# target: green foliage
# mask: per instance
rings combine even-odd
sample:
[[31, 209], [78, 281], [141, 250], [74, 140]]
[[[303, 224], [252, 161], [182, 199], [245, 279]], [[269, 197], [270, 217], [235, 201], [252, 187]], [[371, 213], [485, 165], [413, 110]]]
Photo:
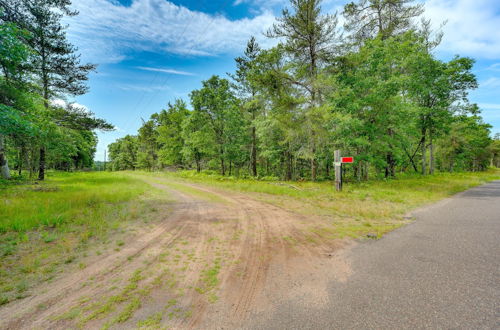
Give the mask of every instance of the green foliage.
[[500, 133], [497, 133], [494, 138], [493, 142], [489, 147], [489, 152], [492, 154], [491, 165], [500, 168]]
[[9, 79], [12, 77], [14, 80], [20, 78], [21, 71], [20, 68], [26, 65], [31, 54], [31, 49], [23, 41], [23, 39], [29, 39], [30, 35], [27, 31], [21, 29], [12, 23], [4, 23], [0, 25], [0, 66], [3, 72], [3, 75]]
[[91, 64], [81, 64], [76, 48], [67, 40], [65, 26], [61, 23], [65, 16], [77, 15], [69, 9], [71, 2], [66, 0], [54, 1], [0, 0], [0, 86], [0, 132], [2, 136], [0, 156], [3, 177], [10, 177], [7, 157], [20, 173], [28, 168], [32, 177], [37, 167], [39, 180], [45, 179], [45, 167], [69, 170], [75, 168], [79, 169], [92, 166], [97, 140], [94, 130], [112, 130], [113, 126], [84, 109], [80, 109], [72, 104], [57, 106], [53, 104], [55, 100], [86, 93], [88, 89], [86, 85], [89, 72], [96, 68]]
[[244, 155], [239, 152], [244, 142], [245, 135], [240, 131], [245, 125], [242, 115], [238, 106], [238, 101], [230, 89], [230, 85], [228, 80], [213, 76], [208, 80], [203, 82], [203, 87], [199, 90], [193, 91], [190, 96], [193, 107], [193, 116], [198, 117], [203, 122], [203, 126], [207, 126], [212, 135], [210, 140], [204, 142], [213, 144], [220, 162], [221, 174], [225, 174], [228, 160], [230, 167], [232, 163], [242, 163]]
[[119, 139], [115, 142], [109, 145], [109, 157], [111, 161], [111, 166], [113, 170], [118, 170], [135, 169], [137, 165], [137, 152], [138, 148], [137, 141], [137, 137], [128, 135], [123, 138]]
[[168, 103], [168, 110], [163, 110], [157, 114], [153, 114], [151, 118], [156, 121], [157, 129], [157, 142], [159, 146], [158, 156], [161, 164], [166, 165], [183, 166], [185, 162], [182, 152], [184, 141], [182, 133], [183, 131], [183, 125], [189, 114], [186, 103], [183, 101], [178, 99], [172, 104]]
[[405, 32], [413, 27], [413, 20], [424, 12], [423, 4], [412, 4], [413, 0], [359, 0], [347, 3], [344, 7], [343, 14], [345, 21], [345, 28], [353, 42], [359, 43], [372, 38], [380, 37], [384, 39]]
[[450, 132], [440, 140], [438, 152], [438, 167], [447, 170], [451, 172], [468, 170], [477, 171], [484, 171], [493, 162], [494, 166], [495, 157], [498, 157], [494, 149], [495, 144], [491, 142], [490, 133], [491, 125], [484, 123], [480, 117], [463, 115], [451, 124]]
[[430, 21], [424, 20], [416, 24], [423, 9], [422, 5], [410, 0], [379, 1], [375, 0], [361, 0], [347, 4], [342, 13], [345, 19], [344, 36], [337, 25], [337, 15], [323, 15], [319, 0], [291, 0], [290, 5], [267, 33], [268, 37], [279, 38], [279, 44], [269, 49], [262, 49], [253, 38], [249, 40], [243, 55], [236, 58], [236, 72], [230, 75], [232, 81], [216, 76], [202, 82], [203, 87], [190, 93], [191, 111], [184, 102], [177, 101], [144, 123], [137, 136], [119, 140], [109, 148], [114, 169], [153, 169], [168, 166], [186, 169], [218, 171], [223, 175], [242, 177], [276, 177], [287, 180], [301, 180], [308, 177], [314, 180], [332, 179], [333, 151], [339, 149], [355, 158], [355, 163], [345, 168], [345, 176], [350, 180], [362, 181], [374, 177], [395, 178], [397, 173], [418, 172], [425, 174], [447, 171], [477, 171], [498, 164], [498, 152], [489, 132], [490, 127], [482, 122], [479, 106], [469, 103], [468, 93], [479, 86], [473, 71], [474, 59], [457, 56], [449, 61], [438, 60], [431, 50], [440, 43], [442, 32], [430, 30]]
[[0, 105], [0, 130], [1, 134], [6, 135], [24, 135], [31, 136], [35, 135], [36, 130], [36, 126], [21, 113], [17, 111], [11, 107], [1, 104]]

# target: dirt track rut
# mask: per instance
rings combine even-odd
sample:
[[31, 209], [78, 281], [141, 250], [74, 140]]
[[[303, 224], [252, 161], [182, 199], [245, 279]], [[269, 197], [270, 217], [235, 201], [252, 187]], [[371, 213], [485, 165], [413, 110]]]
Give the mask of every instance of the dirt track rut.
[[[279, 300], [288, 299], [299, 293], [305, 299], [320, 300], [324, 287], [322, 272], [326, 269], [337, 272], [339, 279], [349, 274], [349, 265], [344, 264], [340, 257], [326, 259], [325, 255], [338, 248], [343, 242], [323, 242], [320, 237], [312, 244], [304, 234], [308, 228], [321, 220], [296, 214], [275, 206], [255, 200], [245, 195], [192, 184], [176, 182], [174, 186], [164, 178], [142, 177], [145, 181], [173, 196], [176, 202], [171, 205], [158, 206], [166, 208], [164, 220], [153, 227], [138, 233], [119, 251], [114, 251], [95, 259], [91, 265], [75, 273], [66, 273], [51, 283], [36, 289], [31, 297], [14, 302], [0, 309], [0, 327], [9, 329], [82, 327], [87, 328], [135, 328], [139, 326], [167, 326], [173, 328], [213, 328], [242, 327], [249, 312], [270, 307]], [[180, 185], [188, 190], [178, 189]], [[200, 192], [193, 195], [189, 191]]]

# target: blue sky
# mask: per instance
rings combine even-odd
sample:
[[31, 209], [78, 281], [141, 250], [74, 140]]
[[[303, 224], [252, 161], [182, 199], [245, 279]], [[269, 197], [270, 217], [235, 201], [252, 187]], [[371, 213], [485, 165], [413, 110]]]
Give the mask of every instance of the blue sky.
[[[286, 0], [73, 0], [73, 7], [81, 12], [79, 16], [68, 19], [68, 36], [81, 52], [83, 60], [98, 64], [98, 72], [90, 76], [90, 93], [71, 100], [85, 106], [98, 116], [106, 119], [118, 127], [115, 132], [100, 133], [96, 159], [102, 159], [106, 145], [127, 134], [135, 134], [141, 125], [141, 118], [146, 120], [176, 98], [187, 99], [190, 91], [200, 87], [202, 81], [214, 74], [223, 75], [234, 70], [234, 58], [241, 54], [249, 37], [254, 34], [263, 47], [271, 47], [275, 41], [265, 39], [263, 32], [271, 26], [282, 7], [288, 5]], [[479, 89], [471, 93], [471, 99], [480, 105], [485, 121], [493, 125], [493, 132], [500, 132], [500, 100], [498, 96], [500, 88], [500, 0], [429, 0], [425, 2], [425, 16], [431, 19], [436, 27], [442, 22], [447, 20], [443, 42], [436, 51], [438, 58], [449, 59], [455, 54], [473, 57], [477, 61], [474, 70], [480, 83]], [[324, 0], [322, 6], [325, 11], [331, 13], [341, 9], [346, 0]]]

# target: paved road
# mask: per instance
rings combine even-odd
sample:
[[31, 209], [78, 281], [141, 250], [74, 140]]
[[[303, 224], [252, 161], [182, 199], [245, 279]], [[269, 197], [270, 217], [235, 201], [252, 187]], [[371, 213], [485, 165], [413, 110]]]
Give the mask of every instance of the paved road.
[[329, 300], [326, 307], [307, 305], [299, 300], [286, 302], [267, 312], [253, 317], [248, 327], [263, 329], [464, 329], [500, 329], [500, 180], [468, 191], [428, 208], [415, 213], [417, 221], [386, 236], [380, 240], [358, 245], [346, 254], [353, 272], [344, 284], [332, 279], [328, 289]]

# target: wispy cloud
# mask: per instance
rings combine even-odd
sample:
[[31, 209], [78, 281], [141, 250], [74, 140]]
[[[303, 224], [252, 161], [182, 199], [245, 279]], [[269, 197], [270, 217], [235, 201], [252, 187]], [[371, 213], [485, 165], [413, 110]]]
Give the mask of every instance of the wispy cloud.
[[443, 30], [444, 34], [443, 42], [438, 49], [441, 52], [453, 55], [458, 54], [464, 56], [472, 56], [479, 59], [495, 59], [500, 58], [500, 15], [498, 15], [498, 0], [430, 0], [425, 3], [425, 16], [431, 19], [436, 27], [443, 21], [448, 21]]
[[495, 88], [500, 87], [500, 78], [498, 77], [491, 77], [480, 83], [480, 87]]
[[[74, 8], [81, 14], [67, 20], [70, 26], [69, 35], [73, 42], [79, 46], [84, 59], [99, 63], [113, 63], [125, 60], [131, 50], [143, 50], [193, 56], [215, 56], [223, 54], [234, 54], [242, 51], [248, 38], [253, 34], [263, 46], [273, 45], [276, 41], [267, 39], [262, 35], [275, 21], [275, 10], [289, 3], [284, 0], [234, 0], [233, 5], [250, 3], [261, 11], [253, 17], [231, 20], [220, 15], [212, 15], [183, 7], [166, 0], [133, 0], [131, 6], [123, 6], [116, 1], [102, 0], [73, 1]], [[489, 59], [500, 58], [500, 15], [498, 15], [498, 0], [427, 0], [425, 4], [425, 16], [431, 19], [436, 27], [446, 19], [445, 36], [438, 51], [452, 55], [457, 54]], [[324, 0], [324, 9], [329, 12], [341, 9], [343, 3], [348, 1]]]
[[194, 56], [216, 55], [241, 52], [250, 36], [255, 35], [263, 44], [274, 42], [265, 40], [262, 33], [270, 27], [275, 20], [274, 14], [267, 10], [252, 18], [245, 18], [234, 20], [218, 15], [210, 15], [202, 12], [194, 11], [165, 0], [134, 0], [130, 6], [124, 6], [108, 0], [87, 0], [73, 2], [74, 9], [78, 10], [80, 14], [73, 18], [68, 19], [69, 27], [68, 33], [73, 42], [79, 46], [84, 59], [100, 63], [107, 63], [118, 62], [124, 59], [130, 51], [143, 50]]
[[158, 85], [150, 86], [136, 85], [126, 84], [122, 84], [117, 86], [117, 88], [118, 88], [125, 91], [135, 91], [147, 93], [151, 93], [153, 92], [171, 90], [171, 87], [166, 85]]
[[496, 103], [479, 103], [478, 105], [481, 111], [481, 115], [485, 122], [492, 124], [494, 128], [493, 127], [493, 132], [500, 132], [500, 104]]
[[493, 71], [500, 71], [500, 63], [495, 63], [486, 68], [486, 70]]
[[237, 6], [242, 4], [247, 3], [262, 7], [269, 7], [267, 8], [280, 4], [284, 6], [288, 4], [290, 0], [236, 0], [233, 2], [233, 6]]
[[500, 104], [488, 103], [481, 103], [477, 105], [482, 109], [495, 110], [500, 110]]
[[170, 74], [178, 75], [191, 76], [195, 76], [195, 74], [190, 72], [182, 71], [171, 69], [162, 68], [146, 67], [139, 66], [138, 69], [148, 71], [165, 73]]

